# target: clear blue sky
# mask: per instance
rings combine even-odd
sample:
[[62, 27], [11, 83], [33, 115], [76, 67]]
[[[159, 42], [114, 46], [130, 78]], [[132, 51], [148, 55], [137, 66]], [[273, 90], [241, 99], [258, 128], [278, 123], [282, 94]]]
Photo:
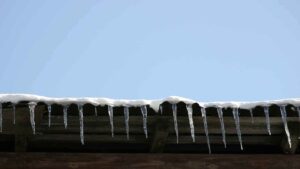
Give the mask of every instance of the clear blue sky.
[[300, 97], [300, 0], [256, 0], [242, 1], [238, 0], [218, 1], [196, 1], [152, 0], [145, 1], [137, 0], [102, 1], [98, 0], [0, 0], [0, 93], [29, 93], [55, 97], [70, 96], [88, 96], [135, 99], [145, 98], [150, 99], [177, 95], [203, 101], [234, 100], [258, 100]]

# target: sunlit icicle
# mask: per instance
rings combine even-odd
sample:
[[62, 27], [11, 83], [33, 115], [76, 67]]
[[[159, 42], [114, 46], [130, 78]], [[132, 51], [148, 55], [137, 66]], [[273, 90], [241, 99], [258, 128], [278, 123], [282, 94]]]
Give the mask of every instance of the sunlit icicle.
[[225, 149], [227, 147], [226, 140], [226, 136], [225, 132], [226, 134], [224, 123], [223, 112], [221, 107], [219, 107], [217, 108], [218, 116], [220, 121], [222, 133], [222, 137]]
[[32, 127], [33, 133], [34, 135], [35, 133], [35, 108], [37, 104], [38, 103], [32, 102], [28, 103], [28, 104], [30, 112], [30, 122]]
[[289, 129], [288, 130], [287, 117], [286, 109], [285, 105], [281, 105], [283, 106], [280, 106], [280, 110], [282, 119], [284, 126], [285, 131], [287, 138], [290, 149], [291, 147], [291, 141]]
[[51, 125], [51, 115], [52, 107], [49, 103], [49, 105], [47, 105], [48, 113], [48, 127], [52, 126]]
[[160, 104], [159, 109], [161, 114], [163, 114], [163, 108], [162, 104]]
[[195, 142], [195, 133], [194, 129], [193, 116], [193, 112], [192, 105], [186, 105], [186, 110], [187, 108], [189, 122], [191, 135], [193, 142]]
[[114, 136], [114, 130], [113, 115], [113, 107], [112, 106], [108, 106], [108, 113], [111, 127], [111, 134], [113, 138]]
[[70, 106], [66, 105], [63, 107], [63, 118], [65, 130], [67, 128], [68, 122], [67, 118], [68, 116], [68, 107]]
[[2, 103], [0, 103], [0, 132], [2, 132], [2, 125], [3, 121], [2, 116]]
[[178, 145], [179, 142], [178, 127], [177, 118], [177, 105], [176, 104], [172, 104], [173, 119], [174, 121], [174, 127], [176, 135], [176, 141]]
[[233, 115], [236, 127], [237, 134], [238, 136], [238, 138], [240, 145], [242, 151], [243, 149], [242, 139], [240, 127], [239, 112], [238, 108], [233, 108]]
[[268, 130], [268, 134], [271, 135], [270, 122], [269, 111], [269, 107], [265, 106], [264, 108], [264, 112], [266, 120], [267, 130]]
[[95, 116], [98, 116], [97, 106], [95, 106]]
[[13, 123], [15, 126], [16, 122], [16, 104], [13, 103], [12, 105], [13, 113]]
[[211, 151], [210, 142], [208, 129], [207, 120], [206, 111], [204, 107], [201, 107], [201, 112], [203, 120], [205, 134], [206, 136], [207, 145], [208, 145], [209, 154], [211, 154]]
[[129, 107], [125, 106], [124, 108], [124, 112], [125, 124], [126, 130], [127, 140], [129, 140]]
[[250, 114], [251, 118], [251, 122], [253, 125], [254, 122], [253, 109], [249, 109]]
[[147, 106], [146, 105], [139, 107], [141, 108], [141, 112], [143, 117], [143, 127], [146, 139], [147, 138], [148, 138], [147, 122], [147, 113], [148, 115], [147, 110]]
[[86, 144], [84, 142], [84, 120], [83, 111], [83, 107], [82, 105], [78, 105], [79, 116], [80, 128], [80, 140], [82, 145]]
[[300, 122], [300, 107], [298, 105], [297, 109], [299, 120]]

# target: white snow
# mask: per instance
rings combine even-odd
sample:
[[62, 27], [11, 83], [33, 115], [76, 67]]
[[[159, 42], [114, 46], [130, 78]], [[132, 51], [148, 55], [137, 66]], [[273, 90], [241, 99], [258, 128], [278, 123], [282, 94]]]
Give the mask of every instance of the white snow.
[[53, 103], [59, 104], [64, 106], [69, 105], [73, 103], [80, 105], [87, 104], [91, 104], [95, 106], [102, 105], [108, 105], [113, 107], [116, 106], [135, 106], [140, 107], [138, 106], [148, 105], [157, 112], [158, 112], [160, 104], [164, 102], [168, 102], [172, 104], [175, 104], [179, 102], [183, 102], [187, 104], [191, 104], [198, 103], [202, 107], [219, 107], [226, 108], [230, 107], [232, 108], [251, 109], [257, 106], [262, 106], [267, 107], [273, 104], [280, 105], [284, 105], [291, 104], [296, 106], [300, 106], [300, 98], [285, 99], [279, 100], [262, 101], [246, 102], [238, 102], [234, 101], [222, 102], [201, 102], [194, 100], [186, 98], [175, 96], [171, 96], [164, 99], [150, 100], [132, 100], [120, 99], [98, 98], [89, 97], [75, 98], [54, 98], [35, 95], [27, 94], [0, 94], [0, 103], [9, 102], [16, 104], [22, 101], [35, 102], [43, 102], [48, 105], [55, 104]]

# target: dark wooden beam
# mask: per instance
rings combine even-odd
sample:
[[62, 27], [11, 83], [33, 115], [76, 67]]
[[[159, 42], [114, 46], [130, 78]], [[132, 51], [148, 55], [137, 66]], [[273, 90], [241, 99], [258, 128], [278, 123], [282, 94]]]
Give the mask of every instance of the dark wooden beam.
[[[26, 152], [27, 150], [28, 143], [29, 137], [32, 137], [32, 129], [31, 125], [30, 120], [29, 108], [25, 107], [16, 107], [16, 123], [14, 126], [15, 146], [15, 152]], [[44, 106], [37, 106], [35, 109], [35, 124], [36, 126], [40, 125], [44, 108]]]
[[155, 128], [151, 144], [150, 152], [155, 153], [159, 153], [163, 152], [166, 142], [167, 144], [167, 139], [169, 134], [170, 118], [168, 117], [158, 117], [156, 122], [155, 124]]
[[14, 169], [25, 168], [36, 169], [40, 168], [47, 169], [59, 169], [57, 168], [72, 169], [76, 168], [85, 169], [92, 169], [96, 168], [107, 169], [130, 169], [137, 169], [141, 168], [146, 169], [177, 169], [181, 168], [188, 169], [215, 169], [219, 168], [226, 169], [267, 169], [300, 169], [300, 155], [235, 155], [230, 154], [222, 155], [210, 155], [188, 154], [90, 154], [86, 153], [78, 154], [70, 154], [61, 153], [63, 154], [53, 153], [0, 153], [0, 163], [1, 169]]

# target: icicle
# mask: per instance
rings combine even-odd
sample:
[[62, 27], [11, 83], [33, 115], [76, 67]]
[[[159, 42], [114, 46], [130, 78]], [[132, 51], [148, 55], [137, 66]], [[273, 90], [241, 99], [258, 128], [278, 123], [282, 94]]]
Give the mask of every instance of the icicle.
[[270, 122], [269, 112], [269, 108], [266, 106], [265, 105], [264, 110], [266, 120], [267, 130], [268, 130], [268, 134], [271, 135]]
[[68, 123], [67, 119], [68, 115], [68, 107], [70, 106], [66, 105], [63, 107], [63, 114], [64, 126], [66, 130]]
[[51, 113], [52, 109], [51, 111], [51, 105], [50, 104], [47, 106], [48, 110], [48, 127], [52, 126], [51, 125]]
[[143, 117], [143, 127], [146, 139], [147, 138], [148, 138], [147, 123], [147, 106], [144, 105], [144, 106], [139, 107], [141, 108], [141, 112]]
[[33, 132], [34, 135], [35, 133], [35, 114], [34, 110], [35, 112], [35, 108], [37, 104], [38, 103], [32, 102], [28, 103], [28, 104], [30, 112], [30, 120]]
[[163, 108], [162, 104], [160, 104], [159, 109], [161, 114], [163, 114]]
[[2, 117], [2, 103], [0, 103], [0, 132], [2, 132], [2, 120], [3, 122]]
[[172, 104], [173, 115], [174, 123], [174, 127], [176, 135], [176, 141], [178, 145], [179, 142], [178, 130], [177, 117], [177, 105], [176, 104]]
[[109, 117], [111, 128], [111, 134], [113, 138], [114, 136], [114, 131], [113, 116], [113, 107], [112, 106], [108, 106], [108, 111]]
[[129, 107], [125, 106], [124, 109], [125, 124], [126, 130], [127, 140], [129, 140]]
[[207, 119], [206, 112], [205, 108], [201, 107], [201, 112], [203, 120], [204, 128], [206, 136], [207, 143], [209, 152], [209, 154], [211, 154], [211, 150], [209, 136], [208, 130]]
[[13, 102], [12, 106], [13, 112], [13, 123], [15, 126], [16, 120], [16, 106]]
[[223, 112], [221, 107], [219, 107], [217, 108], [218, 116], [220, 121], [222, 133], [222, 136], [225, 149], [227, 146], [226, 141], [226, 137], [224, 123]]
[[242, 139], [240, 127], [239, 113], [238, 108], [233, 108], [233, 115], [236, 127], [236, 129], [240, 145], [241, 149], [242, 150], [243, 150]]
[[297, 109], [299, 120], [300, 122], [300, 107], [297, 107]]
[[289, 131], [287, 121], [287, 116], [286, 109], [285, 105], [281, 105], [283, 106], [280, 106], [280, 108], [282, 119], [284, 125], [285, 133], [286, 133], [289, 146], [291, 149], [291, 140]]
[[253, 109], [250, 109], [249, 111], [250, 113], [252, 125], [254, 122]]
[[95, 106], [95, 116], [98, 116], [97, 106]]
[[190, 127], [191, 136], [194, 143], [195, 141], [195, 134], [194, 130], [193, 117], [193, 112], [192, 105], [186, 105], [187, 113], [188, 111], [188, 115]]
[[83, 106], [82, 105], [78, 105], [79, 114], [80, 128], [80, 140], [82, 145], [84, 145], [84, 122], [83, 119], [84, 121], [83, 117], [84, 119], [83, 112]]

